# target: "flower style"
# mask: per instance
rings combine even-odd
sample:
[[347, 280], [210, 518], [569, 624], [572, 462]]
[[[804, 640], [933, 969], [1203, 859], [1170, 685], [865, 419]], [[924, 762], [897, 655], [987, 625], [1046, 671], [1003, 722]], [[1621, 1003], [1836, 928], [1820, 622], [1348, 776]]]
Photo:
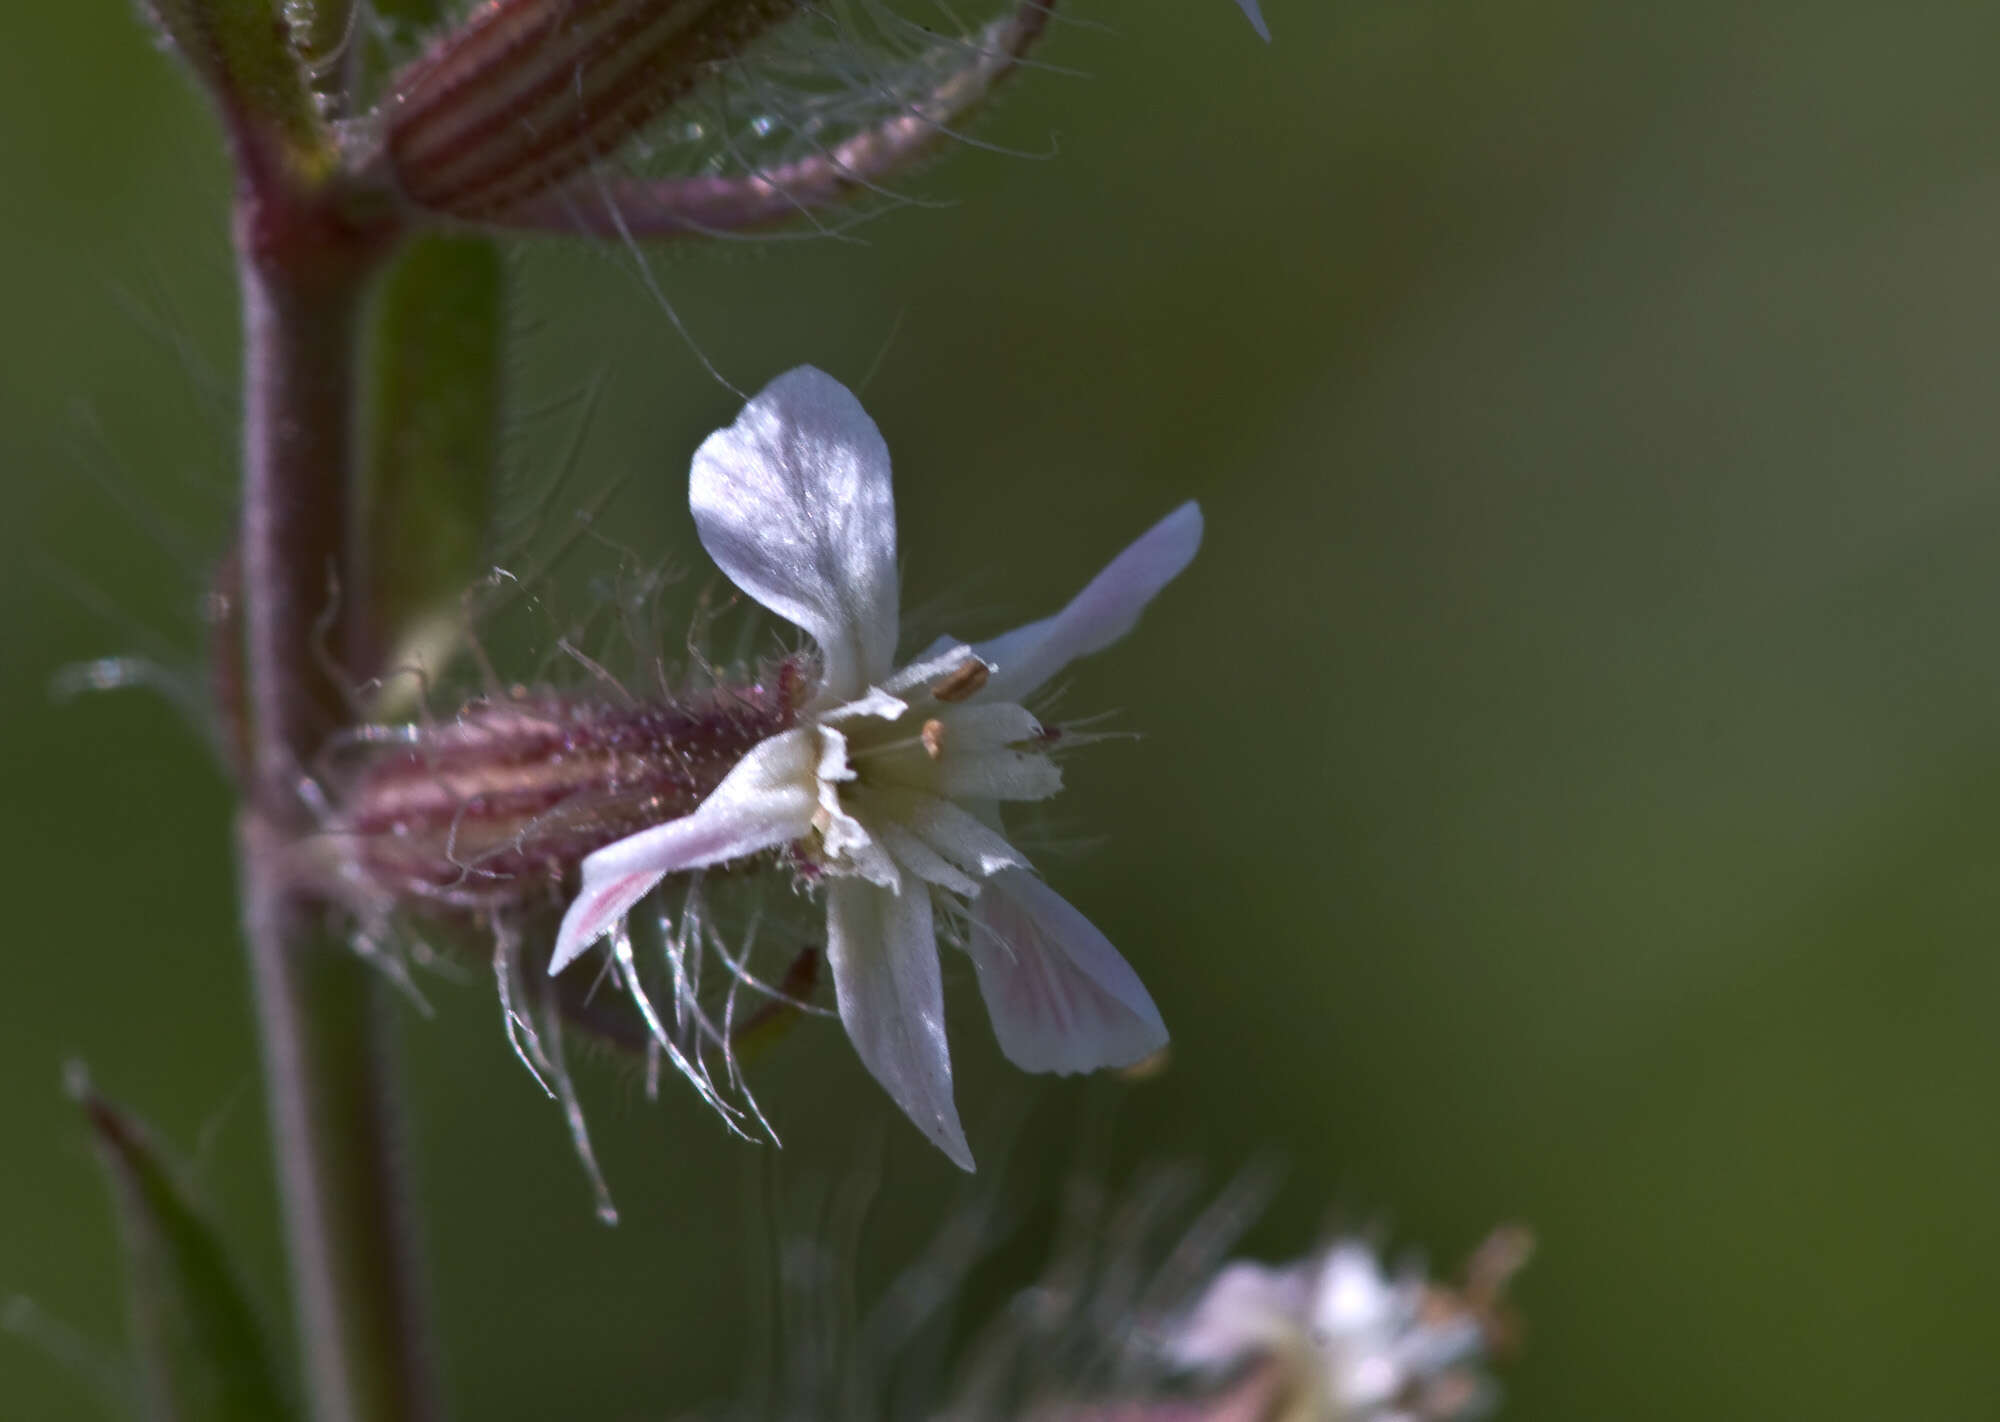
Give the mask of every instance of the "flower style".
[[953, 1102], [939, 962], [938, 923], [970, 953], [996, 1035], [1008, 1058], [1027, 1071], [1073, 1073], [1134, 1063], [1163, 1046], [1168, 1033], [1134, 970], [1083, 915], [1042, 882], [1002, 831], [1001, 802], [1045, 800], [1061, 787], [1060, 771], [1048, 753], [1058, 738], [1021, 704], [1072, 662], [1123, 637], [1155, 595], [1190, 563], [1203, 534], [1199, 507], [1186, 503], [1129, 546], [1057, 614], [972, 647], [946, 639], [900, 669], [895, 666], [899, 611], [889, 450], [855, 396], [823, 372], [803, 366], [777, 378], [695, 453], [689, 499], [703, 546], [740, 589], [805, 632], [819, 651], [818, 680], [792, 726], [757, 742], [694, 812], [626, 837], [585, 858], [581, 890], [565, 915], [549, 970], [560, 973], [665, 877], [780, 850], [826, 893], [827, 947], [840, 1016], [862, 1060], [914, 1123], [962, 1169], [974, 1166]]
[[1312, 1258], [1279, 1268], [1238, 1261], [1221, 1270], [1167, 1342], [1173, 1361], [1204, 1372], [1235, 1369], [1256, 1360], [1275, 1368], [1284, 1385], [1285, 1406], [1271, 1415], [1286, 1422], [1448, 1422], [1483, 1415], [1493, 1402], [1494, 1388], [1478, 1367], [1497, 1338], [1504, 1342], [1509, 1322], [1499, 1298], [1509, 1278], [1526, 1259], [1530, 1241], [1519, 1229], [1502, 1229], [1475, 1253], [1463, 1292], [1439, 1288], [1418, 1273], [1386, 1274], [1373, 1249], [1357, 1239], [1339, 1239]]

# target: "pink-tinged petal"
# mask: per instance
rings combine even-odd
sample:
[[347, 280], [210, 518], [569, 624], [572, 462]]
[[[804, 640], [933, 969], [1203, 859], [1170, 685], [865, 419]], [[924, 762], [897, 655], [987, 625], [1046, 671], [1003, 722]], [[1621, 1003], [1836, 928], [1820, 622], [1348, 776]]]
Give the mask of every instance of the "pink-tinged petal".
[[582, 889], [565, 914], [548, 970], [552, 975], [563, 970], [615, 924], [668, 873], [689, 871], [737, 859], [801, 838], [810, 832], [817, 803], [812, 771], [817, 755], [816, 737], [812, 730], [803, 727], [758, 743], [693, 813], [626, 837], [585, 858]]
[[760, 603], [806, 631], [818, 645], [824, 661], [823, 705], [855, 700], [890, 671], [898, 632], [896, 541], [889, 451], [876, 426], [853, 395], [833, 378], [807, 365], [781, 375], [750, 400], [733, 424], [709, 436], [693, 458], [689, 500], [703, 546], [733, 582]]
[[953, 1102], [940, 967], [928, 890], [914, 884], [899, 895], [855, 880], [838, 880], [828, 890], [828, 959], [834, 980], [840, 1016], [863, 1063], [922, 1132], [961, 1168], [970, 1172], [975, 1166]]
[[1271, 38], [1270, 32], [1261, 12], [1258, 0], [1237, 0], [1239, 6], [1251, 23], [1258, 36], [1268, 43]]
[[559, 973], [599, 939], [612, 931], [625, 914], [659, 883], [666, 871], [613, 875], [595, 879], [587, 873], [582, 888], [565, 913], [549, 967], [550, 975]]
[[1080, 912], [1030, 872], [1009, 870], [989, 878], [974, 904], [975, 927], [968, 946], [997, 1039], [1008, 1059], [1026, 1071], [1071, 1074], [1132, 1065], [1165, 1046], [1169, 1035], [1149, 994], [1119, 952]]
[[1198, 505], [1190, 501], [1175, 510], [1113, 559], [1061, 612], [978, 645], [976, 653], [996, 668], [977, 698], [982, 701], [1022, 702], [1074, 660], [1100, 650], [1123, 637], [1134, 626], [1147, 604], [1187, 567], [1201, 544], [1204, 523]]

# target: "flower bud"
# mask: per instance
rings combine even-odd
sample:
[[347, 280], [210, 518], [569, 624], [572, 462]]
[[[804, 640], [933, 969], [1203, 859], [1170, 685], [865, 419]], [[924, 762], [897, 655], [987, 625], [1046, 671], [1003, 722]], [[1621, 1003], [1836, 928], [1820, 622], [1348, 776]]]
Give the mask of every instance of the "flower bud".
[[466, 220], [490, 219], [612, 153], [640, 126], [690, 90], [716, 63], [732, 57], [776, 23], [798, 12], [800, 0], [491, 0], [396, 79], [386, 105], [388, 158], [403, 195], [422, 208]]

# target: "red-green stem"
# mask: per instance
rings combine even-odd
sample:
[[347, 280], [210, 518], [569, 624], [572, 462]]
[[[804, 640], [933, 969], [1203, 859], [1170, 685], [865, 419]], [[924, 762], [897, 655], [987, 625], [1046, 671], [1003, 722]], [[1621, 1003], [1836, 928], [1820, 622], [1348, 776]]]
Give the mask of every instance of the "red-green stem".
[[239, 831], [240, 892], [262, 1040], [270, 1121], [310, 1408], [318, 1422], [413, 1422], [436, 1415], [427, 1336], [418, 1305], [399, 1174], [380, 988], [362, 961], [329, 935], [326, 909], [300, 892], [286, 854], [314, 824], [299, 788], [317, 749], [344, 718], [341, 668], [350, 649], [367, 640], [367, 611], [352, 580], [359, 520], [352, 515], [358, 340], [368, 282], [388, 250], [390, 235], [346, 224], [324, 195], [300, 190], [284, 172], [260, 164], [245, 144], [235, 226], [244, 311], [243, 685], [250, 736], [247, 796]]

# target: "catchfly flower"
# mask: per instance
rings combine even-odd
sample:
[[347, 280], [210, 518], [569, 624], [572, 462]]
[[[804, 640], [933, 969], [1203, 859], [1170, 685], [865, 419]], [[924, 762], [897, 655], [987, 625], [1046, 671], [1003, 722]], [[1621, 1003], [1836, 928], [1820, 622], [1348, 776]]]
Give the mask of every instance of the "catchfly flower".
[[773, 381], [696, 451], [689, 498], [702, 545], [739, 589], [804, 632], [817, 649], [817, 667], [791, 724], [755, 743], [693, 812], [634, 833], [587, 856], [549, 966], [557, 974], [608, 933], [666, 876], [772, 855], [825, 896], [827, 953], [841, 1019], [863, 1062], [915, 1124], [961, 1168], [974, 1164], [953, 1101], [938, 944], [941, 936], [969, 953], [1002, 1051], [1026, 1071], [1072, 1073], [1132, 1064], [1165, 1045], [1167, 1030], [1139, 978], [1102, 933], [1042, 880], [1004, 832], [1002, 805], [1050, 798], [1062, 783], [1053, 755], [1065, 738], [1022, 704], [1072, 662], [1125, 636], [1152, 598], [1190, 563], [1203, 535], [1199, 508], [1184, 504], [1125, 549], [1058, 613], [977, 645], [945, 640], [898, 667], [897, 543], [888, 449], [878, 429], [849, 390], [821, 371], [802, 366]]

